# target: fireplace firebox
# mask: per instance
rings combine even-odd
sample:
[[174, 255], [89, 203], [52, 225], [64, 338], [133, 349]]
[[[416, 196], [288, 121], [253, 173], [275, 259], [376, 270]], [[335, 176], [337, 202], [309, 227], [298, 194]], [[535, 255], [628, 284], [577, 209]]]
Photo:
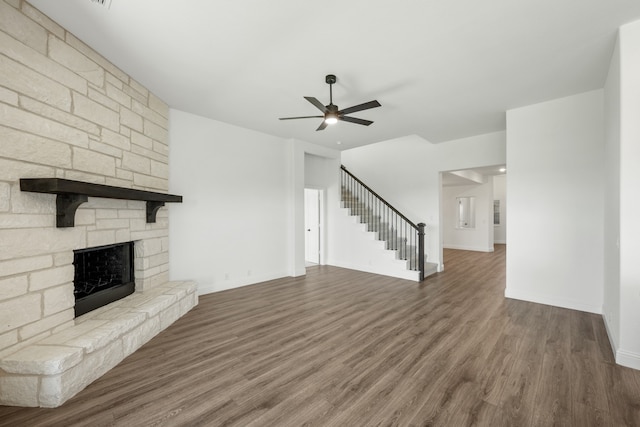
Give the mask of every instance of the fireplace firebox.
[[120, 299], [135, 292], [134, 269], [134, 242], [125, 243], [108, 245], [74, 251], [74, 262], [75, 270], [74, 281], [75, 313], [76, 317]]

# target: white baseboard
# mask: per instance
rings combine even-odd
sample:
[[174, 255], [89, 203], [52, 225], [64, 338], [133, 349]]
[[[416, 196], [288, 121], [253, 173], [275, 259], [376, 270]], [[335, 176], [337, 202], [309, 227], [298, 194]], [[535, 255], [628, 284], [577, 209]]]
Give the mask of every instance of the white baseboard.
[[640, 354], [626, 351], [619, 348], [615, 353], [615, 360], [617, 364], [633, 369], [640, 370]]
[[276, 273], [265, 274], [263, 275], [249, 276], [233, 280], [226, 280], [212, 283], [198, 284], [198, 294], [199, 296], [222, 291], [250, 285], [290, 276], [285, 272], [274, 272]]
[[505, 241], [499, 240], [494, 240], [494, 244], [505, 244], [507, 243], [505, 239]]
[[610, 321], [606, 315], [604, 308], [603, 309], [603, 319], [608, 338], [612, 349], [615, 356], [615, 360], [617, 364], [633, 369], [640, 370], [640, 354], [621, 349], [615, 344], [618, 342], [617, 337], [614, 332], [610, 327]]
[[609, 342], [614, 354], [616, 354], [617, 350], [617, 346], [616, 344], [618, 341], [617, 337], [614, 332], [609, 326], [611, 321], [607, 316], [603, 305], [602, 312], [602, 316], [605, 327], [605, 328]]
[[328, 261], [326, 265], [330, 265], [338, 267], [382, 275], [392, 277], [415, 281], [419, 281], [419, 272], [415, 271], [407, 270], [402, 270], [400, 269], [392, 271], [389, 269], [381, 268], [374, 265], [358, 265], [346, 263], [332, 261]]
[[508, 298], [520, 300], [570, 309], [597, 314], [602, 314], [602, 307], [595, 306], [579, 301], [551, 295], [543, 294], [537, 294], [529, 292], [524, 292], [507, 288], [505, 290], [505, 297]]
[[494, 248], [492, 247], [481, 247], [462, 245], [455, 245], [443, 244], [443, 248], [449, 249], [462, 250], [472, 251], [487, 252], [494, 252]]

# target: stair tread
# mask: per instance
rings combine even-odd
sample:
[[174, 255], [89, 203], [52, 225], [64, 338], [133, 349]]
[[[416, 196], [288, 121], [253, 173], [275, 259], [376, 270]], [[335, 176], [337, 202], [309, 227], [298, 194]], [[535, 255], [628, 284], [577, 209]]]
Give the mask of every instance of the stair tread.
[[[412, 271], [416, 271], [416, 266], [418, 263], [417, 244], [408, 244], [410, 239], [401, 235], [403, 230], [394, 228], [394, 221], [385, 221], [386, 217], [379, 215], [380, 211], [372, 209], [368, 206], [366, 202], [361, 202], [357, 196], [355, 195], [344, 186], [341, 187], [341, 198], [342, 206], [348, 210], [350, 216], [359, 217], [357, 221], [362, 224], [366, 224], [365, 231], [376, 233], [376, 239], [386, 243], [385, 249], [396, 253], [396, 258], [400, 261], [405, 261], [407, 270]], [[437, 264], [425, 262], [425, 276], [437, 271]], [[408, 231], [405, 227], [404, 231]]]

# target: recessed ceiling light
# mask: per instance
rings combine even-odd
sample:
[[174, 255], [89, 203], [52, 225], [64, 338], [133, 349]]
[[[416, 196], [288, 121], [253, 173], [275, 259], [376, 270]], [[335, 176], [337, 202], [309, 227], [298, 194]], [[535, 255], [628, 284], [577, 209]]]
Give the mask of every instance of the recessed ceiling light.
[[499, 169], [499, 172], [503, 173], [506, 172], [506, 168], [503, 167]]

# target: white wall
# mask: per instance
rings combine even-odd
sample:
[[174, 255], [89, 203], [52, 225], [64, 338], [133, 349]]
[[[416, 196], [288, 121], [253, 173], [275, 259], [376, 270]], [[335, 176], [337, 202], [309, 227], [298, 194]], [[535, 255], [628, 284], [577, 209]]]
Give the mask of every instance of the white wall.
[[176, 110], [170, 110], [170, 192], [183, 195], [183, 204], [171, 205], [170, 249], [171, 279], [192, 279], [198, 282], [201, 294], [285, 276], [292, 274], [290, 259], [291, 255], [289, 221], [292, 212], [291, 188], [292, 160], [290, 142], [274, 137]]
[[621, 364], [640, 369], [640, 223], [640, 166], [640, 21], [620, 27], [619, 35], [620, 61], [620, 171], [620, 231], [620, 285], [619, 289], [620, 307], [620, 328], [619, 347], [616, 352], [616, 361]]
[[604, 154], [603, 91], [597, 90], [556, 100], [507, 111], [507, 162], [509, 169], [507, 209], [509, 213], [509, 224], [507, 254], [507, 284], [505, 295], [509, 297], [597, 313], [601, 313], [603, 297], [603, 281], [604, 167], [602, 159]]
[[336, 163], [335, 159], [328, 158], [318, 155], [310, 154], [305, 152], [304, 159], [304, 172], [305, 178], [304, 183], [306, 188], [323, 189], [327, 188], [330, 184], [335, 184], [338, 175], [339, 163]]
[[506, 187], [507, 175], [497, 175], [493, 177], [494, 200], [498, 200], [500, 203], [500, 225], [494, 225], [494, 243], [499, 244], [506, 244], [507, 234], [507, 202]]
[[[324, 190], [326, 200], [338, 198], [339, 152], [302, 141], [286, 140], [177, 110], [170, 110], [170, 139], [174, 144], [170, 153], [170, 192], [183, 195], [183, 204], [171, 206], [170, 248], [176, 252], [170, 255], [171, 278], [177, 280], [190, 278], [198, 282], [200, 294], [218, 291], [287, 276], [305, 275], [304, 204], [304, 189], [306, 179], [312, 187]], [[331, 231], [326, 229], [321, 231], [325, 243]], [[339, 202], [326, 202], [326, 209]]]
[[506, 162], [505, 141], [505, 132], [498, 132], [436, 144], [433, 144], [417, 136], [410, 136], [347, 150], [342, 152], [342, 163], [353, 173], [415, 223], [422, 222], [426, 224], [427, 253], [428, 261], [438, 263], [442, 269], [442, 259], [440, 221], [440, 171], [447, 171], [502, 164]]
[[[493, 252], [493, 234], [494, 230], [493, 221], [493, 177], [486, 177], [487, 183], [475, 185], [447, 186], [442, 187], [442, 209], [443, 247], [453, 249]], [[475, 197], [475, 228], [457, 228], [458, 197]]]
[[619, 244], [620, 230], [620, 123], [621, 117], [620, 104], [621, 100], [620, 87], [620, 57], [619, 40], [617, 40], [604, 89], [605, 109], [605, 173], [604, 214], [604, 275], [603, 318], [614, 350], [620, 347], [620, 248]]

